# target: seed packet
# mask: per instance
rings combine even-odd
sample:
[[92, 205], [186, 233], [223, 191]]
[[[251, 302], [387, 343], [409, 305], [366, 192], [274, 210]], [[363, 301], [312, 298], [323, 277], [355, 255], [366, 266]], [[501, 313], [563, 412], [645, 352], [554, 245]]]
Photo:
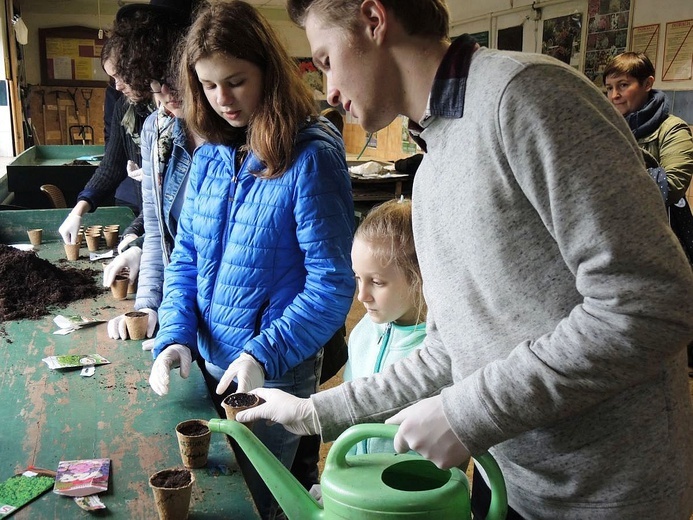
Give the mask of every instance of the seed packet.
[[54, 476], [50, 476], [46, 474], [42, 474], [28, 470], [21, 474], [15, 475], [0, 483], [0, 518], [6, 518], [50, 489], [54, 484]]
[[107, 490], [110, 471], [110, 459], [89, 459], [65, 461], [60, 461], [58, 467], [55, 479], [53, 492], [57, 494], [75, 497], [81, 497], [96, 494]]
[[92, 366], [111, 363], [107, 359], [97, 354], [93, 353], [94, 354], [85, 354], [67, 355], [51, 356], [43, 359], [42, 361], [46, 363], [50, 369], [80, 368], [86, 366]]

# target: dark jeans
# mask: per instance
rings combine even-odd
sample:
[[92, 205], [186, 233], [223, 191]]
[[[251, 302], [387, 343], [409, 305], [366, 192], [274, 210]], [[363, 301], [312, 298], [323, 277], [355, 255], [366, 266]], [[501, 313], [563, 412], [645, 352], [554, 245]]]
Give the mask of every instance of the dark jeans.
[[[474, 468], [473, 477], [471, 501], [471, 508], [474, 520], [483, 520], [487, 516], [491, 501], [491, 492], [483, 478], [475, 466]], [[523, 520], [522, 516], [510, 507], [508, 509], [506, 520]]]
[[[306, 398], [316, 391], [321, 371], [323, 354], [322, 349], [317, 355], [304, 361], [284, 374], [281, 378], [264, 382], [264, 388], [277, 388], [301, 398]], [[236, 459], [260, 516], [264, 520], [274, 520], [279, 506], [272, 493], [256, 470], [252, 460], [233, 440], [229, 439]], [[293, 462], [300, 437], [288, 431], [280, 424], [267, 421], [255, 421], [252, 427], [253, 433], [285, 467], [289, 468]], [[218, 411], [223, 399], [236, 389], [235, 381], [220, 397], [215, 390], [219, 379], [223, 373], [219, 367], [207, 365], [202, 362], [201, 366], [211, 396]], [[220, 416], [225, 417], [223, 409]]]
[[[307, 490], [319, 482], [319, 473], [318, 464], [320, 457], [321, 435], [313, 435], [301, 437], [291, 469], [291, 472]], [[344, 325], [323, 347], [324, 351], [322, 371], [319, 383], [323, 384], [336, 375], [346, 362], [348, 355], [347, 345], [345, 340], [346, 330]]]

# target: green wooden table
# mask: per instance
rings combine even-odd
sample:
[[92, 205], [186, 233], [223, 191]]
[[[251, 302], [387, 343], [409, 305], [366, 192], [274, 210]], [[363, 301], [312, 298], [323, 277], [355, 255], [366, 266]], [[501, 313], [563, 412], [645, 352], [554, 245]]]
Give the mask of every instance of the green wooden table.
[[[62, 336], [52, 334], [57, 329], [52, 320], [55, 314], [71, 315], [76, 314], [105, 320], [132, 309], [133, 300], [115, 301], [107, 291], [98, 298], [81, 300], [36, 321], [24, 320], [4, 322], [5, 335], [0, 335], [0, 409], [3, 415], [0, 426], [0, 482], [32, 465], [54, 470], [60, 460], [91, 458], [110, 458], [112, 462], [109, 491], [100, 495], [108, 510], [97, 515], [117, 519], [156, 519], [157, 515], [151, 491], [148, 486], [148, 477], [158, 470], [181, 465], [175, 431], [176, 423], [193, 418], [209, 419], [217, 416], [200, 372], [194, 366], [187, 381], [172, 373], [169, 395], [158, 397], [147, 384], [153, 360], [150, 353], [141, 350], [141, 342], [108, 339], [105, 323]], [[214, 433], [207, 468], [193, 470], [196, 478], [189, 519], [257, 518], [252, 501], [225, 437]], [[69, 498], [48, 492], [16, 513], [13, 518], [30, 520], [88, 518], [95, 514], [83, 511]], [[41, 359], [51, 355], [99, 353], [112, 363], [96, 367], [93, 377], [80, 377], [80, 371], [52, 371]], [[40, 257], [53, 261], [64, 256], [61, 241], [48, 239], [37, 252]], [[25, 230], [16, 235], [8, 234], [5, 226], [11, 219], [7, 214], [23, 211], [0, 212], [0, 229], [11, 242], [27, 242]], [[100, 269], [100, 262], [90, 263], [84, 246], [81, 259], [71, 265]], [[61, 216], [48, 212], [42, 222], [32, 221], [32, 226], [39, 222], [45, 229]], [[100, 216], [114, 217], [110, 208]]]

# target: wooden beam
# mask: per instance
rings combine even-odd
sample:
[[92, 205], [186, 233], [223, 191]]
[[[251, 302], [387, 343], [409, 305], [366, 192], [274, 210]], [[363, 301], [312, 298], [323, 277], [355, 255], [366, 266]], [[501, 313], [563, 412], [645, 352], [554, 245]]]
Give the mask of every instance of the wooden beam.
[[8, 39], [9, 72], [7, 84], [9, 95], [13, 140], [13, 146], [15, 155], [17, 155], [26, 149], [24, 140], [22, 106], [19, 88], [19, 72], [15, 34], [12, 22], [14, 11], [13, 1], [10, 0], [5, 2], [6, 27]]

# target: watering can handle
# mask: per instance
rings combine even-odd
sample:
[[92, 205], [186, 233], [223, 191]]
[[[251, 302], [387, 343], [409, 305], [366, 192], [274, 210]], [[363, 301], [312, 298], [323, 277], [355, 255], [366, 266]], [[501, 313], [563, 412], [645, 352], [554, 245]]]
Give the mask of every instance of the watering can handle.
[[497, 463], [493, 457], [487, 452], [473, 458], [475, 463], [478, 463], [484, 470], [490, 482], [491, 496], [491, 500], [486, 520], [502, 520], [506, 518], [508, 505], [507, 502], [507, 494], [504, 479]]
[[[383, 438], [394, 439], [400, 425], [391, 425], [375, 423], [365, 423], [352, 426], [339, 436], [328, 453], [325, 464], [325, 468], [345, 469], [349, 467], [346, 457], [352, 447], [364, 440], [371, 438]], [[507, 495], [504, 481], [501, 471], [494, 458], [488, 453], [484, 453], [474, 459], [485, 471], [490, 482], [491, 494], [491, 502], [486, 520], [504, 520], [507, 513]]]
[[334, 466], [337, 469], [345, 469], [349, 467], [346, 461], [346, 457], [352, 447], [364, 440], [371, 438], [383, 438], [394, 439], [398, 429], [398, 425], [389, 425], [377, 423], [363, 423], [351, 427], [344, 432], [336, 439], [327, 456], [325, 463], [326, 468]]

